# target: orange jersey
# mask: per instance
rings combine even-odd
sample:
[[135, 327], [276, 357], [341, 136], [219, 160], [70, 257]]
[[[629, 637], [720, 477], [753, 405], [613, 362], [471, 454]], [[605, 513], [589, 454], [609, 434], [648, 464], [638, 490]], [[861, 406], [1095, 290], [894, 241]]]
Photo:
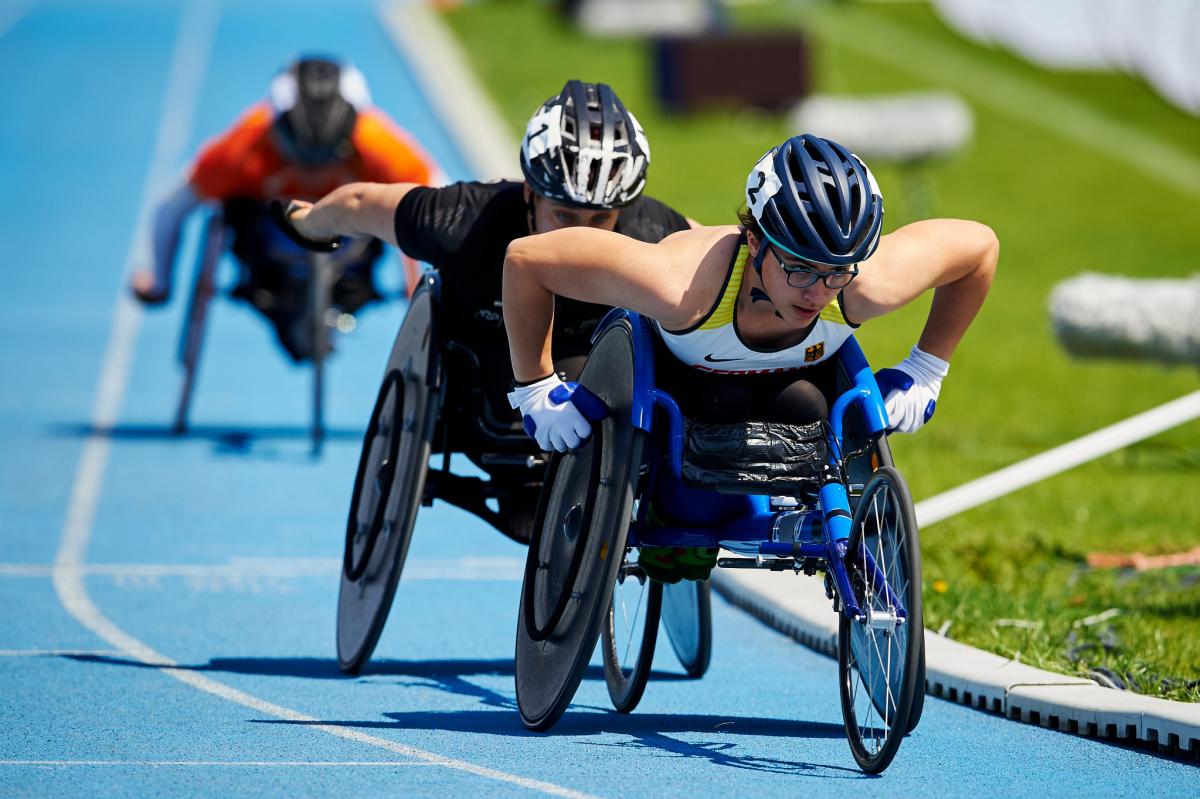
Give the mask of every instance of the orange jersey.
[[412, 138], [402, 131], [383, 113], [373, 108], [358, 112], [352, 136], [355, 154], [347, 161], [319, 167], [301, 166], [284, 160], [271, 135], [272, 111], [268, 104], [261, 103], [254, 106], [230, 129], [203, 147], [192, 169], [190, 181], [199, 194], [207, 199], [223, 201], [236, 197], [260, 200], [293, 198], [314, 201], [343, 184], [360, 181], [387, 183], [429, 183], [435, 171], [434, 164]]

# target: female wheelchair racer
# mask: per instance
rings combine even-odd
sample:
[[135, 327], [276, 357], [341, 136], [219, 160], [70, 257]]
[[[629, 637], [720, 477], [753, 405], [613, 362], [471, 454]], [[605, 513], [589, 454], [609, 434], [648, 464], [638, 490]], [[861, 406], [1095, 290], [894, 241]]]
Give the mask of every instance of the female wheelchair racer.
[[[898, 473], [883, 461], [885, 428], [913, 432], [931, 417], [949, 358], [986, 297], [999, 252], [994, 235], [983, 225], [953, 220], [918, 222], [881, 238], [882, 198], [866, 164], [834, 142], [805, 134], [769, 151], [749, 174], [742, 225], [679, 232], [657, 245], [627, 243], [594, 231], [564, 231], [513, 242], [504, 266], [505, 317], [517, 386], [509, 398], [541, 445], [562, 452], [550, 466], [526, 569], [517, 650], [517, 698], [524, 722], [535, 730], [549, 728], [564, 711], [580, 681], [615, 583], [671, 563], [612, 556], [636, 548], [659, 547], [682, 553], [719, 544], [756, 556], [718, 564], [827, 571], [827, 590], [841, 614], [839, 653], [843, 712], [852, 750], [862, 769], [878, 773], [889, 764], [903, 736], [919, 720], [923, 681], [920, 611], [920, 556], [910, 498]], [[556, 294], [630, 309], [599, 332], [578, 384], [565, 384], [547, 369], [552, 297]], [[897, 367], [872, 376], [851, 337], [856, 324], [900, 307], [932, 288], [936, 292], [921, 341]], [[859, 416], [876, 470], [856, 499], [844, 424], [852, 407]], [[849, 391], [837, 391], [835, 361], [850, 379]], [[664, 352], [655, 371], [652, 341]]]

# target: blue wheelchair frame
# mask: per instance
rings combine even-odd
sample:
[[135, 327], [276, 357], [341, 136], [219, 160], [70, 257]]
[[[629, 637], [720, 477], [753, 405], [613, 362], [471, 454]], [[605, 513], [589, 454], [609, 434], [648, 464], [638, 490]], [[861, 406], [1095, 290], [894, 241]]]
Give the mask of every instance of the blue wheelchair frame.
[[[823, 560], [841, 598], [842, 612], [853, 620], [864, 620], [866, 615], [855, 599], [846, 565], [853, 516], [844, 474], [843, 449], [845, 414], [857, 405], [871, 436], [884, 432], [889, 422], [875, 377], [856, 340], [851, 336], [836, 353], [853, 385], [835, 400], [826, 429], [827, 458], [818, 492], [817, 506], [809, 510], [772, 510], [767, 495], [745, 495], [748, 513], [712, 527], [648, 525], [645, 503], [639, 508], [638, 517], [631, 525], [625, 542], [628, 547], [655, 546], [715, 547], [724, 542], [758, 543], [758, 555], [794, 559], [798, 570], [803, 560]], [[678, 485], [683, 483], [684, 420], [678, 405], [668, 393], [655, 386], [654, 334], [648, 321], [635, 312], [620, 308], [610, 311], [592, 336], [593, 345], [610, 325], [624, 318], [630, 322], [634, 339], [634, 387], [632, 401], [632, 424], [647, 434], [648, 458], [654, 470], [663, 453], [657, 450], [663, 444], [670, 475]], [[853, 555], [867, 565], [872, 587], [897, 609], [897, 621], [906, 621], [908, 613], [901, 598], [893, 592], [870, 552], [864, 550]], [[784, 514], [800, 515], [790, 520], [796, 528], [811, 532], [810, 541], [775, 542], [771, 533]], [[667, 428], [665, 441], [651, 436], [656, 409], [666, 416]], [[689, 492], [727, 497], [707, 489], [688, 487]], [[652, 473], [650, 485], [656, 484]]]

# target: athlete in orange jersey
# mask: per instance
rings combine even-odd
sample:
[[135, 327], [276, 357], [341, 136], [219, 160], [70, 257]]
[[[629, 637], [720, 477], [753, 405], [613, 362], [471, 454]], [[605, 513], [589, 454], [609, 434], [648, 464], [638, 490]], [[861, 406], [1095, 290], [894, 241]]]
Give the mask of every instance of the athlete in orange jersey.
[[[234, 296], [247, 300], [271, 320], [285, 349], [296, 361], [309, 356], [312, 343], [305, 327], [296, 323], [304, 308], [307, 274], [293, 266], [308, 258], [281, 235], [265, 211], [270, 200], [285, 198], [317, 199], [345, 183], [360, 182], [432, 184], [443, 182], [435, 162], [382, 111], [372, 106], [364, 77], [356, 68], [321, 58], [303, 58], [285, 68], [273, 79], [267, 99], [251, 107], [231, 128], [205, 145], [180, 185], [163, 200], [155, 214], [150, 246], [153, 268], [136, 271], [130, 284], [134, 295], [146, 304], [163, 304], [169, 299], [173, 267], [182, 226], [189, 213], [203, 203], [218, 203], [234, 235], [232, 250], [246, 270]], [[350, 314], [380, 296], [374, 286], [373, 267], [383, 248], [378, 240], [366, 239], [351, 243], [338, 252], [342, 273], [333, 286], [332, 308]], [[412, 286], [415, 263], [405, 259], [406, 281]]]

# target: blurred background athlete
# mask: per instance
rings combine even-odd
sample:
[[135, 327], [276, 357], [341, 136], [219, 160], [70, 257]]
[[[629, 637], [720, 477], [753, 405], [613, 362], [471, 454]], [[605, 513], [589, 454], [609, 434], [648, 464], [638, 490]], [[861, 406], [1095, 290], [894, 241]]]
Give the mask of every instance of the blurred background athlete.
[[[191, 211], [206, 203], [217, 203], [233, 235], [232, 250], [243, 269], [233, 295], [250, 303], [270, 320], [284, 349], [298, 362], [312, 352], [312, 327], [304, 322], [311, 255], [286, 238], [271, 221], [266, 208], [272, 199], [300, 197], [313, 200], [344, 184], [359, 181], [424, 184], [438, 180], [439, 169], [414, 140], [378, 108], [373, 107], [364, 75], [353, 66], [324, 57], [303, 57], [283, 68], [272, 80], [266, 100], [256, 103], [228, 130], [204, 145], [183, 181], [159, 204], [153, 219], [151, 248], [153, 267], [135, 272], [130, 287], [137, 298], [148, 304], [164, 304], [170, 297], [172, 272], [182, 226]], [[337, 253], [338, 266], [330, 303], [335, 312], [353, 314], [368, 303], [381, 298], [374, 281], [374, 267], [383, 250], [379, 239], [365, 238], [346, 243]]]

